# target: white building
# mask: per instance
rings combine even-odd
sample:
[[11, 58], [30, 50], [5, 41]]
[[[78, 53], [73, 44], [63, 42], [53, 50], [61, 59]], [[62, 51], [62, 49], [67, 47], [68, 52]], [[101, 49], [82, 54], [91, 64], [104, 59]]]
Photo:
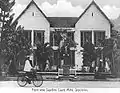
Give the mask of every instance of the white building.
[[[76, 52], [71, 52], [70, 60], [69, 65], [73, 65], [79, 67], [77, 68], [81, 68], [82, 62], [82, 56], [79, 50], [82, 49], [82, 46], [85, 42], [87, 38], [87, 34], [89, 35], [90, 39], [93, 44], [97, 45], [97, 41], [98, 39], [109, 38], [111, 35], [112, 27], [112, 23], [102, 11], [97, 4], [93, 0], [91, 3], [78, 18], [76, 17], [47, 17], [41, 10], [33, 0], [32, 0], [25, 9], [15, 21], [18, 21], [18, 25], [24, 26], [24, 30], [26, 34], [26, 35], [32, 42], [33, 47], [36, 38], [35, 37], [37, 36], [41, 42], [45, 43], [46, 42], [50, 42], [52, 46], [57, 46], [56, 41], [54, 38], [54, 31], [62, 32], [63, 30], [67, 30], [67, 35], [72, 37], [73, 40], [78, 43], [77, 50]], [[55, 51], [54, 54], [54, 63], [53, 61], [52, 65], [59, 65], [58, 56], [59, 56], [57, 51]]]
[[[75, 24], [75, 40], [79, 45], [78, 44], [78, 49], [81, 49], [89, 35], [90, 38], [89, 38], [91, 42], [97, 46], [97, 42], [98, 44], [97, 40], [100, 39], [109, 38], [111, 37], [112, 25], [111, 21], [108, 18], [104, 13], [95, 2], [96, 1], [92, 1], [91, 3], [84, 11], [79, 17], [77, 20], [77, 22]], [[78, 63], [80, 67], [80, 63], [82, 63], [82, 60], [81, 59], [82, 55], [81, 54], [77, 54], [77, 53], [76, 51], [75, 58], [75, 62], [78, 62], [77, 65]], [[80, 60], [81, 62], [80, 62], [76, 60]]]

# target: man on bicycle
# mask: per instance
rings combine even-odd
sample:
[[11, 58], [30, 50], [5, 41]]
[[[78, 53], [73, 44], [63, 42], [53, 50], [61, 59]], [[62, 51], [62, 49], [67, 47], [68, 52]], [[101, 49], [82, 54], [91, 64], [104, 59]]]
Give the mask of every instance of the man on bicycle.
[[[33, 77], [32, 76], [32, 72], [31, 72], [33, 69], [32, 60], [29, 59], [31, 58], [27, 56], [25, 62], [24, 70], [26, 73], [27, 78]], [[30, 83], [30, 82], [29, 81], [29, 83]]]
[[43, 80], [42, 75], [39, 74], [39, 76], [36, 72], [36, 70], [35, 65], [33, 68], [32, 61], [29, 59], [31, 58], [27, 56], [25, 61], [24, 72], [26, 72], [26, 73], [18, 76], [17, 81], [18, 85], [22, 87], [24, 87], [27, 83], [30, 84], [31, 84], [31, 81], [35, 87], [39, 87], [43, 84]]

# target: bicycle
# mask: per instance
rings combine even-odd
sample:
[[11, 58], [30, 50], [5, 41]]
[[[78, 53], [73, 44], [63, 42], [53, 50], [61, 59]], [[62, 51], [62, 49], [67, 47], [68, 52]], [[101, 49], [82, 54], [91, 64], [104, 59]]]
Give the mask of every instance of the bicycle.
[[43, 83], [43, 79], [42, 75], [39, 75], [35, 72], [37, 71], [32, 71], [31, 74], [31, 76], [28, 76], [27, 72], [26, 74], [25, 72], [19, 75], [18, 74], [17, 82], [20, 87], [23, 87], [28, 84], [31, 84], [31, 80], [33, 84], [35, 87], [40, 87]]

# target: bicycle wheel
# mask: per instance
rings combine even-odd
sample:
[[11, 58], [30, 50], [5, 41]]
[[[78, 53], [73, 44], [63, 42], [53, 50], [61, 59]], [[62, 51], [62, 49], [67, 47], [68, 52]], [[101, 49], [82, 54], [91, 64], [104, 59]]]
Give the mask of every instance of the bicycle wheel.
[[18, 85], [22, 87], [23, 87], [27, 84], [27, 80], [25, 76], [18, 76], [17, 81]]
[[43, 83], [43, 79], [42, 75], [36, 75], [34, 79], [33, 77], [33, 81], [32, 81], [34, 86], [36, 87], [40, 87]]

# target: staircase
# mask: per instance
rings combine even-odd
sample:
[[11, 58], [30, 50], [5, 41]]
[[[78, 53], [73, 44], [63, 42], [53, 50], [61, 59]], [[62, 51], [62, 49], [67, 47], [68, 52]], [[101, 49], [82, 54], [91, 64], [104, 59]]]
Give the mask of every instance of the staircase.
[[58, 79], [67, 80], [71, 79], [76, 77], [76, 69], [71, 69], [69, 65], [64, 65], [63, 67], [58, 69]]

